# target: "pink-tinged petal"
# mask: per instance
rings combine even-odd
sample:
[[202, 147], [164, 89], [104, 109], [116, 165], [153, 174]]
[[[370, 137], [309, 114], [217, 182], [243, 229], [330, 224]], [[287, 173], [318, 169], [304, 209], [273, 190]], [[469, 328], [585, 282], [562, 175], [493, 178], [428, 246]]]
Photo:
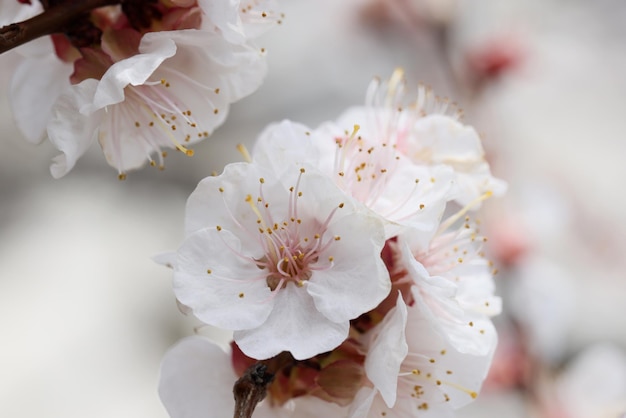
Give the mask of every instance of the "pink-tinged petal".
[[191, 7], [197, 2], [194, 0], [166, 0], [168, 1], [175, 6], [183, 8]]
[[95, 92], [97, 81], [92, 79], [88, 79], [66, 91], [61, 95], [53, 107], [50, 121], [48, 125], [48, 135], [51, 142], [63, 153], [53, 159], [53, 163], [50, 168], [52, 176], [56, 178], [62, 177], [72, 169], [76, 162], [96, 139], [98, 134], [98, 126], [101, 122], [102, 114], [98, 113], [85, 117], [78, 112], [81, 104], [88, 100]]
[[137, 53], [142, 36], [140, 32], [130, 28], [124, 28], [122, 29], [108, 30], [103, 33], [101, 39], [101, 46], [103, 51], [115, 62], [131, 57]]
[[233, 330], [238, 330], [254, 328], [264, 323], [275, 305], [275, 300], [271, 298], [271, 293], [263, 273], [256, 265], [254, 259], [241, 251], [240, 240], [229, 231], [212, 228], [198, 231], [187, 238], [179, 249], [174, 276], [174, 293], [180, 302], [192, 308], [195, 316], [207, 324]]
[[407, 307], [399, 293], [396, 306], [387, 313], [383, 321], [372, 332], [373, 342], [370, 347], [365, 362], [365, 369], [369, 379], [380, 393], [386, 404], [389, 408], [393, 407], [396, 401], [396, 394], [400, 367], [408, 352], [408, 346], [406, 342], [405, 330], [407, 323]]
[[[198, 7], [190, 7], [194, 5], [192, 4], [186, 8], [180, 8], [169, 11], [162, 19], [163, 30], [173, 30], [196, 29], [200, 29], [202, 22], [202, 10]], [[194, 4], [195, 0], [192, 0]]]
[[311, 297], [307, 292], [306, 283], [301, 288], [289, 282], [286, 287], [280, 290], [276, 296], [273, 310], [262, 327], [249, 330], [238, 331], [234, 332], [234, 339], [244, 353], [250, 357], [258, 359], [265, 359], [273, 356], [283, 351], [290, 351], [295, 358], [301, 360], [310, 358], [320, 353], [334, 349], [348, 337], [349, 322], [338, 323], [331, 321], [318, 311]]
[[71, 75], [70, 80], [73, 84], [77, 84], [89, 78], [100, 80], [113, 63], [112, 58], [100, 49], [83, 48], [81, 52], [81, 57], [74, 62], [74, 73]]
[[209, 416], [222, 417], [232, 416], [234, 409], [234, 399], [232, 393], [232, 388], [237, 378], [232, 368], [229, 356], [220, 348], [205, 338], [194, 336], [180, 341], [167, 352], [162, 362], [159, 383], [159, 395], [171, 418], [205, 418]]
[[[51, 109], [61, 93], [70, 86], [69, 77], [73, 70], [72, 65], [61, 62], [49, 49], [49, 53], [25, 59], [14, 72], [9, 91], [11, 105], [17, 126], [30, 143], [40, 143], [45, 137], [46, 127], [51, 116]], [[42, 72], [43, 67], [46, 71]]]

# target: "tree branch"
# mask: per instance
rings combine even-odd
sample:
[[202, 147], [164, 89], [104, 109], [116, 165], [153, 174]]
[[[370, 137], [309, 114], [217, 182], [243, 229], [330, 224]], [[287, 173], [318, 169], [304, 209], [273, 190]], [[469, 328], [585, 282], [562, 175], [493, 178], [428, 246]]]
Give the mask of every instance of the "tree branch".
[[266, 365], [259, 362], [249, 367], [243, 375], [235, 384], [233, 388], [233, 392], [235, 400], [235, 407], [234, 418], [251, 418], [256, 405], [265, 398], [268, 387], [274, 379], [274, 374], [268, 372]]
[[71, 24], [84, 15], [92, 10], [100, 7], [122, 3], [123, 0], [82, 0], [57, 5], [25, 21], [8, 25], [0, 28], [0, 54], [40, 37], [56, 33], [63, 32], [63, 28]]

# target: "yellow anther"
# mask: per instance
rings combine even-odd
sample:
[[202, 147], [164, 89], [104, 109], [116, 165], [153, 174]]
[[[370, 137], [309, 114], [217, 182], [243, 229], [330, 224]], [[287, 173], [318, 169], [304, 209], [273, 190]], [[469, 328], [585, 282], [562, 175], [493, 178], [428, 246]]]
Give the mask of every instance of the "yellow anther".
[[237, 144], [236, 148], [243, 157], [246, 162], [250, 163], [252, 162], [252, 158], [247, 149], [243, 144]]

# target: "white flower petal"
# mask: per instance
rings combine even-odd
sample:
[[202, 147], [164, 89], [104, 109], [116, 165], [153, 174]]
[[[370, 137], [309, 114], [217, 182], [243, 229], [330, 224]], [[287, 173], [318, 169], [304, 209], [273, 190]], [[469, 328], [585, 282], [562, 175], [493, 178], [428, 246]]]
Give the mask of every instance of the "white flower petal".
[[209, 0], [199, 0], [198, 3], [204, 13], [202, 28], [208, 30], [215, 30], [229, 42], [236, 43], [243, 43], [251, 39], [258, 37], [277, 24], [281, 15], [276, 10], [277, 2], [273, 0], [257, 0], [253, 1], [243, 0], [219, 0], [215, 1]]
[[[477, 355], [483, 355], [493, 350], [496, 343], [494, 330], [490, 320], [480, 308], [484, 307], [485, 301], [495, 303], [490, 309], [497, 309], [499, 300], [493, 296], [493, 280], [489, 274], [489, 270], [483, 272], [488, 275], [487, 282], [473, 280], [473, 277], [455, 269], [449, 271], [445, 277], [430, 274], [423, 264], [416, 259], [405, 240], [401, 238], [399, 247], [403, 264], [414, 283], [412, 290], [416, 303], [420, 305], [423, 315], [431, 322], [434, 329], [450, 342], [455, 349], [461, 352]], [[468, 308], [468, 298], [476, 301]], [[484, 335], [478, 336], [477, 330], [484, 330]], [[449, 268], [448, 264], [441, 263]], [[462, 282], [463, 288], [459, 289]], [[466, 262], [462, 267], [466, 267]]]
[[124, 90], [129, 84], [134, 86], [144, 84], [161, 64], [176, 53], [177, 47], [174, 41], [167, 37], [159, 36], [158, 41], [140, 45], [140, 53], [129, 58], [114, 63], [105, 73], [98, 84], [92, 103], [86, 103], [80, 110], [81, 114], [88, 115], [107, 106], [119, 103], [125, 100]]
[[168, 351], [162, 361], [159, 385], [159, 395], [171, 418], [205, 418], [209, 416], [232, 416], [234, 409], [234, 399], [232, 393], [232, 387], [237, 378], [234, 372], [228, 355], [217, 346], [205, 338], [194, 336], [180, 341]]
[[[65, 91], [58, 99], [51, 111], [51, 119], [48, 125], [48, 135], [51, 142], [63, 153], [53, 159], [53, 163], [50, 168], [53, 178], [60, 178], [69, 172], [74, 166], [76, 162], [96, 139], [98, 134], [97, 128], [101, 121], [102, 113], [97, 113], [86, 118], [78, 113], [81, 104], [93, 96], [97, 84], [97, 80], [89, 79]], [[73, 114], [73, 117], [66, 117]]]
[[371, 331], [374, 336], [365, 361], [365, 369], [368, 378], [379, 392], [389, 408], [393, 407], [396, 402], [396, 396], [398, 377], [401, 365], [408, 352], [408, 346], [406, 342], [405, 330], [407, 323], [407, 307], [399, 293], [396, 306], [388, 312], [382, 322], [375, 329]]
[[[185, 234], [189, 235], [200, 229], [219, 226], [225, 230], [234, 231], [241, 230], [241, 244], [244, 252], [252, 257], [259, 259], [264, 255], [263, 249], [259, 242], [257, 216], [246, 201], [247, 194], [257, 195], [259, 190], [259, 179], [264, 178], [266, 182], [263, 186], [271, 189], [270, 196], [276, 187], [279, 193], [285, 190], [272, 179], [270, 174], [255, 165], [244, 163], [233, 163], [226, 166], [223, 173], [216, 177], [212, 176], [202, 179], [188, 199], [186, 207], [185, 222]], [[283, 210], [278, 204], [276, 210]]]
[[337, 323], [330, 320], [318, 311], [306, 289], [306, 284], [302, 288], [290, 283], [275, 296], [274, 308], [267, 320], [261, 327], [250, 330], [235, 331], [234, 338], [241, 350], [247, 355], [253, 358], [262, 359], [271, 357], [283, 351], [290, 351], [295, 358], [301, 360], [310, 358], [320, 353], [334, 349], [347, 338], [349, 326], [348, 322]]
[[271, 311], [275, 301], [270, 297], [271, 293], [264, 277], [260, 277], [261, 272], [245, 253], [241, 253], [241, 247], [239, 239], [229, 231], [225, 230], [219, 232], [214, 228], [200, 230], [188, 237], [178, 251], [174, 277], [174, 291], [178, 300], [193, 309], [194, 315], [207, 324], [232, 330], [254, 328], [264, 323]]
[[312, 276], [308, 283], [307, 290], [314, 300], [318, 310], [331, 320], [337, 322], [350, 320], [376, 307], [389, 293], [391, 286], [387, 271], [380, 257], [384, 236], [380, 220], [365, 213], [355, 213], [338, 219], [329, 225], [329, 233], [333, 236], [340, 237], [338, 244], [331, 247], [326, 253], [334, 259], [332, 268], [322, 271], [314, 271]]
[[[73, 66], [62, 61], [55, 56], [51, 44], [48, 47], [48, 53], [24, 59], [14, 72], [11, 82], [9, 94], [14, 117], [18, 127], [28, 141], [32, 143], [39, 143], [45, 138], [46, 126], [51, 116], [52, 107], [59, 97], [63, 90], [70, 87], [69, 78], [73, 70]], [[50, 44], [50, 39], [45, 40]], [[42, 72], [43, 67], [46, 71]]]
[[[486, 161], [480, 138], [473, 127], [462, 124], [452, 117], [439, 114], [432, 114], [416, 120], [412, 127], [412, 134], [404, 146], [406, 155], [415, 160], [432, 164], [445, 164], [455, 169], [460, 194], [456, 200], [462, 205], [466, 205], [484, 193], [489, 191], [495, 195], [502, 195], [506, 190], [506, 183], [493, 177]], [[478, 204], [473, 208], [479, 208]]]
[[253, 162], [271, 170], [280, 177], [289, 164], [307, 164], [318, 168], [319, 154], [318, 148], [312, 144], [311, 137], [311, 130], [304, 125], [287, 120], [281, 122], [269, 125], [259, 136], [255, 143], [253, 151]]
[[216, 27], [219, 32], [228, 42], [237, 43], [242, 43], [246, 41], [246, 37], [241, 19], [239, 15], [240, 7], [240, 0], [198, 0], [198, 4], [201, 8], [204, 14], [202, 23], [203, 29], [210, 30]]

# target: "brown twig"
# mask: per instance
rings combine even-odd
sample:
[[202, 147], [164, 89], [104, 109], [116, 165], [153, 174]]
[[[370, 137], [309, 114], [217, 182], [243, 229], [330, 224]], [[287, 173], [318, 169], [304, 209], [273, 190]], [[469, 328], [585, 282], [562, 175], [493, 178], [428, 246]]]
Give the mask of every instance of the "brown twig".
[[87, 13], [92, 10], [100, 7], [122, 3], [123, 0], [81, 0], [60, 4], [49, 9], [44, 12], [25, 21], [8, 25], [0, 28], [0, 54], [40, 37], [54, 33], [63, 32], [63, 28], [68, 26]]
[[235, 400], [235, 407], [234, 418], [251, 418], [256, 405], [265, 398], [268, 386], [273, 382], [274, 374], [268, 372], [266, 365], [259, 362], [249, 367], [243, 375], [235, 384], [233, 388], [233, 392]]

